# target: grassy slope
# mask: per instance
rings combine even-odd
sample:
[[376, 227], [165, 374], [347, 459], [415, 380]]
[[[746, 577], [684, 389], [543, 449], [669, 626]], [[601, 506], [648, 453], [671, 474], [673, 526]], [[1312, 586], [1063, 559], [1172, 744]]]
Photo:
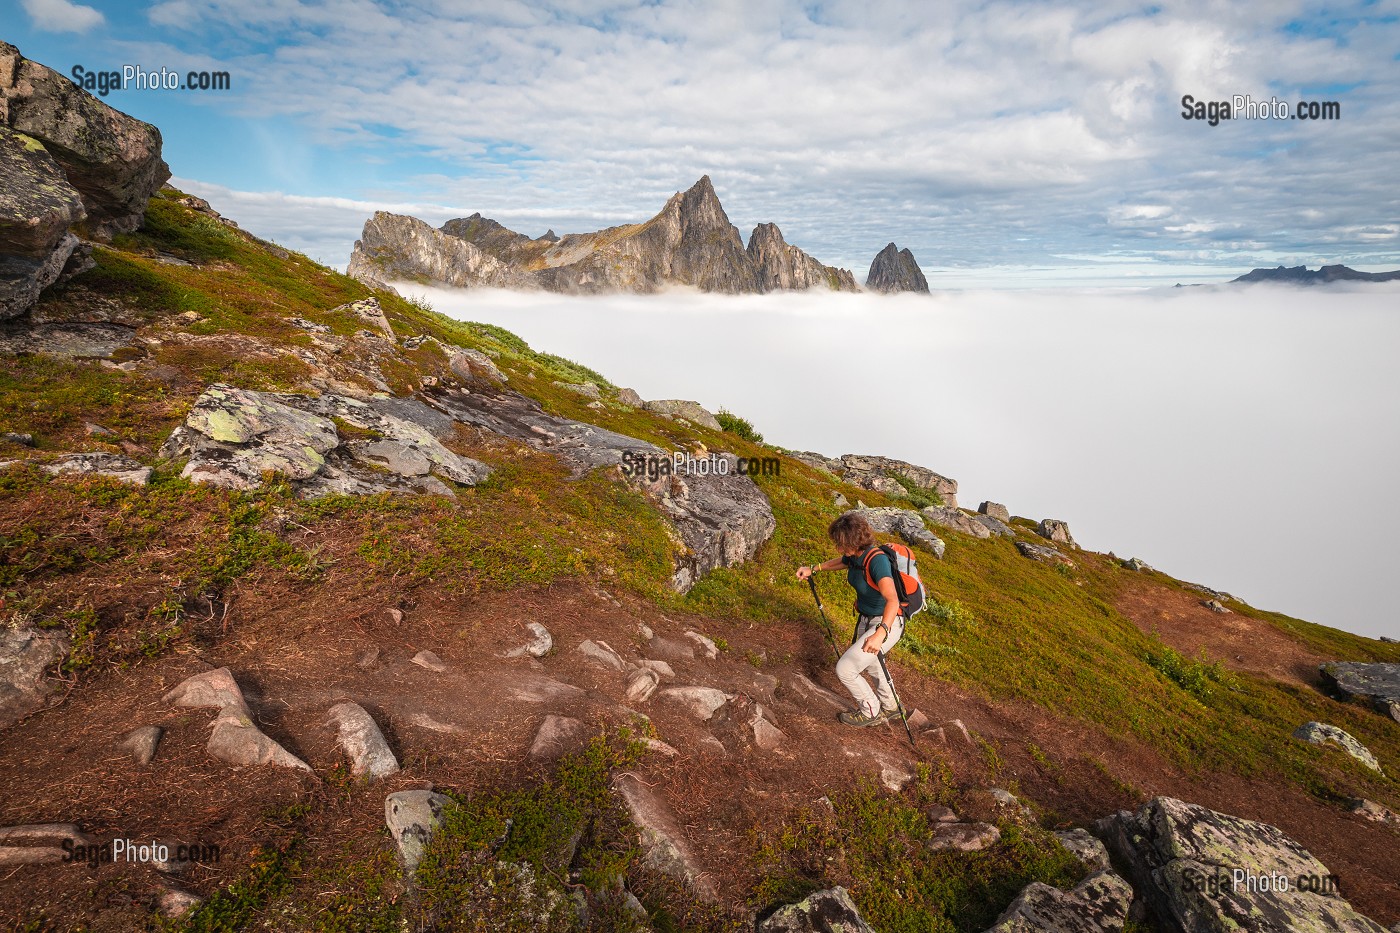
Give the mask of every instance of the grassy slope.
[[[656, 601], [715, 616], [778, 622], [813, 619], [808, 593], [791, 578], [792, 567], [828, 552], [823, 529], [837, 513], [833, 493], [877, 505], [889, 501], [784, 457], [781, 475], [758, 477], [778, 517], [778, 530], [753, 564], [711, 574], [683, 599], [664, 590], [673, 543], [655, 512], [637, 495], [602, 474], [571, 482], [552, 458], [503, 445], [468, 451], [498, 468], [490, 480], [456, 499], [384, 497], [295, 501], [281, 484], [244, 494], [192, 486], [164, 465], [141, 490], [100, 482], [56, 482], [30, 468], [0, 472], [0, 587], [8, 615], [70, 630], [77, 640], [64, 672], [135, 664], [216, 633], [194, 621], [228, 587], [272, 573], [296, 576], [313, 596], [323, 557], [288, 543], [277, 532], [288, 521], [351, 541], [365, 576], [392, 575], [425, 586], [503, 589], [581, 576], [628, 588]], [[995, 699], [1020, 699], [1151, 745], [1188, 767], [1281, 778], [1328, 800], [1361, 795], [1396, 800], [1398, 785], [1287, 737], [1297, 724], [1312, 718], [1337, 723], [1389, 761], [1400, 760], [1400, 739], [1372, 712], [1273, 680], [1225, 673], [1209, 659], [1182, 659], [1113, 609], [1127, 571], [1105, 555], [1081, 554], [1073, 571], [1024, 560], [1006, 539], [974, 540], [950, 533], [947, 559], [920, 561], [939, 604], [915, 626], [897, 654], [904, 665]], [[161, 197], [152, 203], [145, 229], [97, 251], [98, 266], [73, 287], [116, 297], [139, 312], [152, 335], [183, 313], [197, 319], [178, 326], [198, 336], [245, 335], [274, 346], [310, 346], [310, 337], [285, 319], [296, 315], [349, 335], [361, 325], [332, 307], [371, 294], [364, 286], [296, 255], [287, 255]], [[28, 356], [0, 359], [0, 430], [33, 432], [46, 450], [111, 449], [122, 439], [154, 451], [209, 380], [262, 389], [298, 390], [309, 369], [290, 354], [253, 354], [213, 339], [194, 345], [166, 341], [150, 350], [155, 361], [191, 376], [188, 384], [94, 365]], [[557, 414], [586, 420], [672, 448], [720, 447], [744, 456], [775, 456], [777, 451], [730, 434], [689, 427], [615, 404], [616, 388], [582, 366], [541, 353], [499, 328], [456, 322], [393, 296], [379, 298], [399, 335], [423, 334], [491, 352], [514, 385]], [[1400, 660], [1400, 648], [1236, 604], [1235, 610], [1273, 625], [1310, 651], [1352, 660]], [[424, 376], [447, 376], [445, 357], [429, 343], [382, 369], [395, 392], [412, 392]], [[145, 582], [142, 597], [104, 603], [81, 585], [111, 574]], [[1031, 845], [1008, 876], [1069, 880], [1047, 851]], [[599, 411], [554, 382], [598, 381], [608, 403]], [[869, 789], [836, 799], [837, 811], [859, 826]], [[940, 907], [945, 918], [966, 914], [974, 898], [966, 892]], [[843, 583], [830, 574], [821, 582], [830, 605], [844, 605]], [[85, 420], [106, 426], [113, 437], [84, 437]], [[868, 906], [894, 926], [899, 911], [873, 901]], [[196, 267], [160, 263], [156, 250], [201, 264]], [[774, 844], [763, 851], [799, 858], [801, 846]], [[58, 310], [73, 297], [61, 290], [44, 303]], [[891, 837], [909, 835], [908, 826], [881, 829]]]

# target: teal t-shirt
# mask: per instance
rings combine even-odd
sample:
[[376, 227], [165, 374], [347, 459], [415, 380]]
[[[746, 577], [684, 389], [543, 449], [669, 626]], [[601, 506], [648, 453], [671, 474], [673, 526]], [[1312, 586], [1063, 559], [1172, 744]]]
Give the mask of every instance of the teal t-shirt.
[[[859, 555], [841, 558], [848, 568], [847, 580], [857, 593], [856, 606], [860, 614], [870, 616], [882, 616], [885, 609], [885, 598], [877, 588], [872, 588], [866, 581], [863, 562], [864, 552]], [[882, 579], [892, 578], [893, 574], [889, 559], [883, 552], [877, 552], [871, 559], [869, 564], [870, 574], [877, 585]]]

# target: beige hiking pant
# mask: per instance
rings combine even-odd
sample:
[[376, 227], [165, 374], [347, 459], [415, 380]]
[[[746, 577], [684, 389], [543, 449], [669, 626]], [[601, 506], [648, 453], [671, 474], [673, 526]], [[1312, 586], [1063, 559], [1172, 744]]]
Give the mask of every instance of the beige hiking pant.
[[[883, 710], [893, 710], [897, 706], [894, 693], [881, 667], [878, 654], [867, 652], [862, 647], [867, 635], [882, 620], [882, 616], [867, 616], [861, 615], [857, 623], [855, 640], [838, 661], [836, 668], [837, 676], [855, 700], [861, 710], [872, 717]], [[886, 654], [894, 647], [902, 636], [905, 621], [901, 615], [894, 620], [891, 631], [886, 635], [881, 651]], [[866, 679], [867, 674], [873, 678], [875, 685], [874, 691]]]

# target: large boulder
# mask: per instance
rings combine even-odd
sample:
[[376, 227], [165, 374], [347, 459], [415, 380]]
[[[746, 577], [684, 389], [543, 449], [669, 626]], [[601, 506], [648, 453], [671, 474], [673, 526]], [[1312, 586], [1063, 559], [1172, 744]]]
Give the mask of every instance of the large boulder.
[[873, 260], [866, 281], [866, 288], [882, 293], [905, 292], [929, 293], [930, 289], [927, 280], [909, 248], [898, 249], [894, 242], [890, 242]]
[[141, 224], [149, 199], [171, 175], [161, 156], [161, 134], [155, 127], [115, 110], [52, 69], [24, 58], [16, 47], [0, 41], [0, 124], [42, 142], [69, 182], [82, 196], [90, 224], [98, 235], [133, 231]]
[[1328, 662], [1319, 667], [1324, 681], [1337, 691], [1348, 698], [1368, 701], [1381, 713], [1400, 722], [1400, 663]]
[[1092, 874], [1071, 891], [1063, 891], [1041, 882], [1028, 884], [986, 933], [1117, 933], [1123, 929], [1133, 898], [1133, 889], [1125, 880], [1109, 869]]
[[716, 431], [721, 430], [721, 426], [715, 416], [697, 402], [688, 400], [667, 399], [646, 401], [641, 405], [644, 410], [675, 418], [680, 418]]
[[1373, 753], [1347, 732], [1333, 725], [1312, 721], [1299, 726], [1293, 733], [1293, 738], [1317, 745], [1333, 744], [1340, 748], [1353, 758], [1374, 771], [1381, 772], [1382, 768]]
[[1298, 930], [1325, 930], [1349, 933], [1385, 933], [1382, 927], [1356, 912], [1337, 889], [1327, 867], [1276, 827], [1212, 811], [1174, 798], [1157, 797], [1135, 812], [1121, 811], [1098, 822], [1094, 829], [1118, 861], [1125, 867], [1137, 893], [1162, 928], [1173, 933], [1268, 933]]
[[6, 180], [0, 188], [0, 321], [21, 315], [36, 302], [42, 290], [59, 280], [81, 242], [67, 230], [87, 216], [82, 200], [40, 141], [0, 125], [0, 176]]
[[853, 510], [866, 518], [876, 532], [887, 534], [896, 534], [907, 544], [924, 548], [934, 554], [938, 559], [942, 559], [945, 552], [945, 543], [927, 529], [919, 512], [889, 507], [881, 508], [867, 508]]
[[843, 480], [856, 486], [894, 496], [904, 496], [908, 494], [905, 483], [909, 483], [919, 490], [937, 495], [945, 507], [957, 508], [957, 482], [924, 467], [884, 456], [847, 454], [839, 458], [840, 468], [837, 472]]
[[0, 631], [0, 729], [4, 729], [41, 706], [52, 688], [46, 677], [47, 670], [66, 655], [71, 641], [66, 635], [58, 632], [40, 632], [30, 628], [6, 628]]
[[758, 933], [874, 933], [873, 928], [866, 924], [846, 889], [840, 886], [816, 892], [798, 902], [781, 907], [757, 925]]
[[[314, 396], [258, 392], [214, 384], [202, 394], [184, 422], [170, 437], [160, 451], [165, 458], [189, 457], [182, 474], [193, 481], [239, 489], [257, 488], [268, 470], [288, 477], [302, 496], [311, 497], [332, 493], [413, 492], [447, 494], [451, 491], [442, 479], [472, 486], [490, 474], [487, 465], [451, 452], [434, 436], [431, 427], [440, 424], [439, 416], [420, 402], [406, 399], [372, 399], [365, 401], [334, 395]], [[337, 423], [348, 425], [356, 437], [341, 437]]]
[[991, 528], [956, 508], [931, 506], [919, 510], [925, 519], [935, 524], [978, 538], [987, 539], [993, 535]]
[[1072, 547], [1077, 546], [1070, 532], [1068, 524], [1062, 520], [1052, 519], [1044, 519], [1037, 525], [1037, 531], [1040, 535], [1057, 544], [1066, 544]]

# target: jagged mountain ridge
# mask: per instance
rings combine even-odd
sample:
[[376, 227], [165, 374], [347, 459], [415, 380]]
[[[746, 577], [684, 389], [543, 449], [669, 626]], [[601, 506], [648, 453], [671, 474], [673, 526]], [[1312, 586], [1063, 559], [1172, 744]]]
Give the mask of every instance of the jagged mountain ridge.
[[368, 220], [351, 256], [347, 274], [379, 288], [390, 278], [415, 279], [459, 287], [488, 286], [582, 294], [619, 291], [651, 293], [675, 284], [712, 292], [739, 294], [822, 287], [837, 291], [859, 291], [851, 271], [828, 266], [786, 241], [776, 223], [759, 224], [745, 246], [737, 228], [730, 222], [708, 176], [703, 176], [688, 190], [674, 194], [659, 213], [643, 223], [624, 225], [589, 233], [529, 238], [479, 214], [448, 221], [436, 230], [419, 219], [379, 211]]
[[1382, 282], [1400, 280], [1400, 270], [1378, 273], [1361, 272], [1340, 264], [1324, 265], [1315, 271], [1303, 266], [1291, 267], [1257, 268], [1232, 280], [1231, 283], [1276, 282], [1295, 284], [1323, 284], [1335, 281], [1351, 281]]

